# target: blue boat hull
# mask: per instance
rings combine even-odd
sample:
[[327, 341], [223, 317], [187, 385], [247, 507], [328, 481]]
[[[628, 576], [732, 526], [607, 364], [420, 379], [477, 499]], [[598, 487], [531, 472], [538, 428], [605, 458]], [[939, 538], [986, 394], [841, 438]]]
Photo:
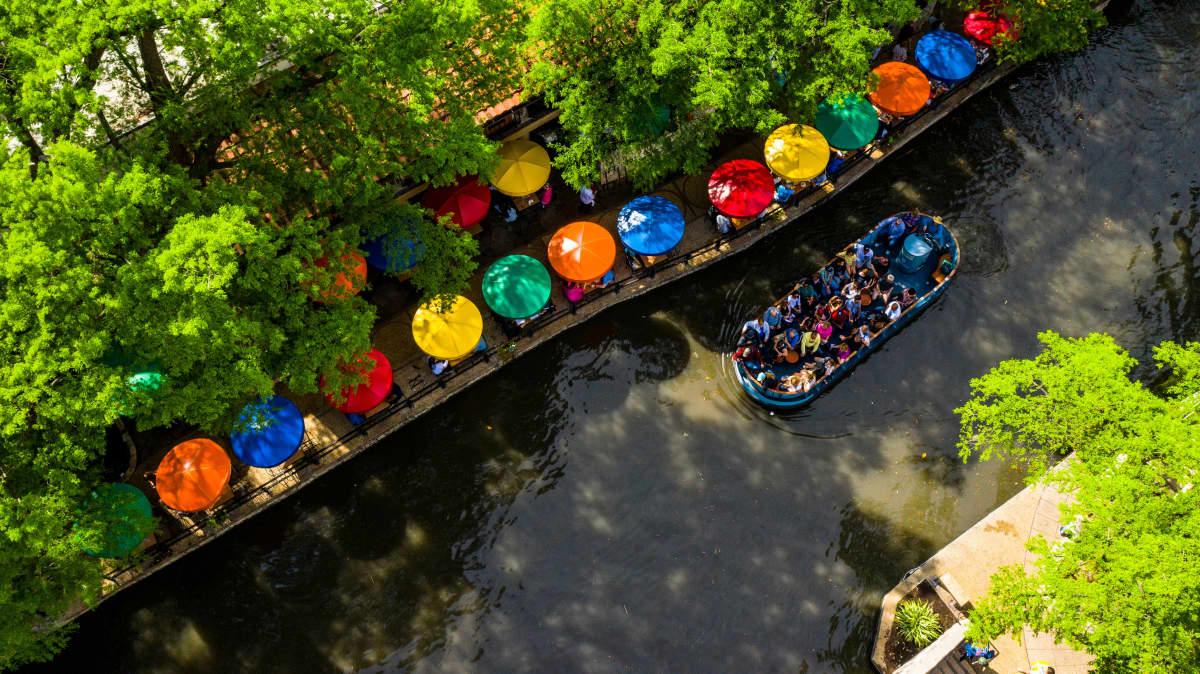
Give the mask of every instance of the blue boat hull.
[[[942, 295], [956, 276], [960, 261], [959, 248], [953, 234], [946, 229], [949, 239], [949, 246], [954, 268], [943, 280], [919, 298], [916, 304], [872, 339], [870, 345], [860, 349], [828, 375], [819, 380], [805, 393], [785, 393], [768, 389], [759, 384], [740, 362], [734, 362], [734, 372], [745, 393], [759, 404], [772, 409], [790, 410], [806, 406], [851, 373], [856, 366], [877, 350], [891, 337], [912, 322]], [[868, 238], [871, 234], [858, 240], [860, 242]]]

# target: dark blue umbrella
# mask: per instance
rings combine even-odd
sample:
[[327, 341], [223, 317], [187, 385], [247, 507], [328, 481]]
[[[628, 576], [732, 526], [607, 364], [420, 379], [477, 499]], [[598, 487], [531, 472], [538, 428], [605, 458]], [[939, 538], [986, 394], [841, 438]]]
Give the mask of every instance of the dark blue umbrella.
[[915, 51], [915, 57], [920, 68], [930, 77], [949, 84], [954, 84], [970, 76], [977, 66], [975, 50], [970, 41], [964, 36], [944, 30], [937, 30], [926, 34], [918, 41]]
[[422, 249], [417, 243], [399, 236], [390, 234], [369, 241], [364, 244], [363, 249], [366, 253], [368, 265], [381, 271], [396, 273], [405, 271], [414, 267], [421, 257]]
[[246, 465], [265, 468], [276, 466], [291, 457], [300, 446], [304, 433], [304, 420], [297, 406], [288, 399], [277, 395], [270, 398], [249, 403], [243, 408], [238, 424], [241, 429], [230, 436], [233, 453]]
[[620, 211], [617, 221], [618, 233], [624, 245], [636, 253], [644, 255], [661, 255], [673, 249], [683, 238], [685, 223], [681, 210], [670, 200], [660, 196], [640, 196], [626, 204]]

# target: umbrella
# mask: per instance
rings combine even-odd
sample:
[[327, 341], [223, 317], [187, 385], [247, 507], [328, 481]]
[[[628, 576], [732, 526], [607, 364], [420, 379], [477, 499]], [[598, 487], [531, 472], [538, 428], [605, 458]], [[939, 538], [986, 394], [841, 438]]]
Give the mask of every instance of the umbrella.
[[819, 104], [814, 124], [834, 148], [845, 151], [856, 150], [870, 143], [878, 132], [879, 121], [874, 106], [860, 95], [855, 94], [835, 102], [828, 99]]
[[367, 254], [366, 260], [368, 265], [381, 271], [395, 273], [407, 271], [416, 265], [424, 251], [420, 245], [413, 241], [395, 234], [388, 234], [369, 241], [364, 245], [364, 250]]
[[768, 166], [776, 175], [790, 182], [801, 182], [815, 178], [823, 172], [829, 160], [830, 148], [828, 141], [816, 128], [807, 125], [787, 124], [776, 129], [768, 137], [764, 146], [764, 155]]
[[[326, 391], [326, 400], [339, 411], [350, 414], [360, 414], [377, 406], [387, 398], [393, 387], [393, 372], [389, 361], [378, 349], [373, 349], [355, 358], [353, 363], [339, 365], [339, 368], [347, 372], [356, 372], [366, 375], [367, 381], [356, 386], [343, 388], [336, 397], [333, 393]], [[323, 377], [319, 385], [325, 390], [326, 383]]]
[[278, 465], [293, 455], [300, 446], [304, 433], [304, 420], [297, 406], [286, 398], [278, 395], [246, 404], [239, 416], [240, 430], [231, 434], [231, 445], [234, 455], [246, 465], [266, 468]]
[[[365, 258], [357, 251], [351, 250], [339, 256], [337, 270], [334, 276], [333, 283], [327, 287], [317, 290], [319, 301], [324, 302], [350, 297], [363, 289], [366, 283], [367, 275]], [[323, 269], [329, 268], [330, 262], [328, 256], [322, 256], [313, 262], [314, 266]]]
[[482, 282], [482, 293], [487, 304], [497, 315], [512, 319], [525, 319], [537, 313], [548, 303], [551, 291], [551, 276], [540, 261], [525, 255], [510, 255], [496, 261], [487, 269]]
[[541, 145], [528, 140], [522, 139], [507, 142], [499, 150], [500, 161], [490, 183], [498, 190], [511, 197], [527, 196], [537, 191], [547, 183], [550, 175], [550, 157]]
[[491, 201], [491, 191], [475, 176], [462, 176], [453, 184], [443, 187], [430, 189], [425, 192], [422, 199], [422, 205], [434, 212], [437, 218], [447, 215], [451, 216], [453, 222], [460, 228], [470, 227], [482, 221], [487, 214]]
[[878, 78], [877, 86], [869, 95], [870, 101], [883, 112], [900, 117], [909, 116], [917, 113], [924, 107], [930, 97], [931, 87], [929, 80], [917, 67], [903, 62], [887, 62], [872, 70]]
[[482, 335], [483, 323], [480, 311], [468, 298], [457, 296], [444, 311], [439, 311], [430, 303], [421, 304], [412, 321], [412, 333], [418, 347], [427, 354], [435, 358], [451, 360], [463, 357], [475, 350]]
[[678, 206], [668, 199], [660, 196], [639, 196], [625, 205], [619, 213], [617, 220], [617, 231], [624, 245], [636, 253], [644, 255], [661, 255], [673, 249], [682, 239], [685, 226], [684, 216]]
[[101, 485], [92, 493], [87, 504], [88, 517], [104, 522], [105, 526], [99, 546], [95, 548], [85, 547], [84, 552], [90, 556], [102, 558], [124, 558], [139, 545], [153, 527], [153, 517], [150, 503], [141, 489], [125, 483], [110, 483]]
[[555, 232], [548, 245], [548, 259], [555, 272], [561, 277], [569, 281], [584, 283], [595, 281], [602, 277], [611, 269], [616, 256], [616, 244], [610, 233], [602, 227], [592, 222], [581, 221], [568, 224]]
[[976, 68], [976, 54], [971, 42], [961, 35], [943, 30], [936, 30], [926, 34], [919, 40], [915, 49], [916, 60], [921, 69], [931, 78], [950, 84], [954, 84], [968, 77]]
[[965, 34], [985, 44], [992, 45], [997, 36], [1003, 36], [1008, 39], [1017, 39], [1011, 20], [1002, 15], [994, 14], [984, 10], [977, 10], [968, 13], [964, 19], [963, 26]]
[[193, 512], [207, 509], [214, 505], [227, 486], [231, 473], [231, 462], [224, 449], [210, 439], [200, 438], [186, 441], [172, 448], [161, 461], [156, 471], [155, 486], [161, 500], [167, 507], [184, 512]]
[[760, 163], [751, 160], [739, 159], [723, 163], [712, 173], [708, 185], [708, 193], [711, 201], [718, 211], [727, 216], [743, 218], [756, 216], [772, 203], [774, 198], [774, 184], [770, 171]]

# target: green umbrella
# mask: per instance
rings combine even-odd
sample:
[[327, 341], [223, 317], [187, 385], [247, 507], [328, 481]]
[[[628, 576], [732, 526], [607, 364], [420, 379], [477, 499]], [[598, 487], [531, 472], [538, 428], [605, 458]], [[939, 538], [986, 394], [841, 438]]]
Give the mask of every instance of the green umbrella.
[[509, 255], [493, 263], [486, 272], [482, 284], [483, 296], [489, 307], [498, 315], [512, 319], [521, 319], [530, 317], [539, 312], [546, 304], [549, 299], [551, 290], [551, 278], [549, 273], [539, 260], [523, 255]]
[[826, 138], [831, 146], [840, 150], [854, 150], [864, 146], [873, 140], [878, 130], [879, 120], [876, 112], [871, 103], [858, 94], [833, 102], [826, 98], [818, 107], [814, 125]]
[[150, 504], [143, 492], [135, 487], [125, 483], [103, 484], [94, 491], [88, 501], [87, 510], [87, 519], [94, 520], [102, 531], [98, 541], [90, 541], [84, 544], [84, 550], [88, 555], [105, 558], [117, 558], [124, 557], [131, 553], [152, 530], [154, 523]]

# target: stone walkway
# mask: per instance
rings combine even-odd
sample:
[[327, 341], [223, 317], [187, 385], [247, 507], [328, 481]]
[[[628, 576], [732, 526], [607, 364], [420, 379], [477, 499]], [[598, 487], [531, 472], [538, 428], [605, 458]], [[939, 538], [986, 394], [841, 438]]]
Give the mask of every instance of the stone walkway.
[[[1066, 497], [1050, 486], [1036, 485], [1025, 488], [940, 550], [888, 593], [882, 603], [882, 617], [876, 638], [873, 661], [879, 669], [884, 645], [891, 627], [891, 614], [900, 599], [924, 579], [941, 578], [960, 605], [970, 605], [985, 595], [990, 585], [990, 578], [1000, 567], [1021, 564], [1027, 569], [1033, 569], [1034, 556], [1025, 549], [1026, 541], [1039, 534], [1051, 541], [1063, 540], [1059, 533], [1059, 505]], [[1044, 661], [1053, 666], [1058, 674], [1086, 674], [1092, 657], [1055, 642], [1051, 634], [1034, 635], [1027, 628], [1020, 642], [1005, 636], [993, 642], [999, 654], [987, 671], [1005, 674], [1028, 672], [1033, 662]]]
[[[557, 335], [612, 306], [689, 275], [721, 259], [740, 253], [846, 188], [871, 169], [876, 162], [901, 150], [906, 144], [970, 98], [1012, 71], [1011, 66], [984, 68], [976, 78], [940, 98], [937, 105], [922, 114], [883, 148], [841, 172], [827, 189], [811, 192], [786, 211], [780, 210], [734, 239], [721, 240], [707, 216], [707, 174], [678, 178], [654, 192], [672, 199], [683, 208], [688, 225], [678, 251], [694, 251], [676, 262], [658, 267], [653, 277], [634, 277], [621, 254], [614, 267], [621, 291], [610, 292], [539, 327], [534, 334], [509, 342], [494, 319], [485, 319], [485, 338], [492, 347], [501, 346], [488, 360], [474, 358], [469, 365], [435, 382], [411, 336], [411, 322], [415, 306], [409, 305], [381, 318], [374, 331], [374, 343], [392, 362], [396, 381], [408, 396], [415, 391], [428, 392], [415, 400], [386, 405], [371, 412], [367, 424], [354, 428], [318, 394], [299, 396], [280, 391], [297, 402], [305, 414], [306, 438], [300, 452], [290, 462], [272, 469], [251, 468], [235, 462], [231, 500], [193, 518], [179, 516], [163, 539], [153, 542], [134, 564], [108, 570], [101, 601], [224, 533], [235, 525], [273, 505], [434, 407]], [[582, 217], [573, 213], [574, 194], [558, 195], [560, 225], [579, 218], [599, 222], [615, 234], [615, 216], [624, 200], [605, 201], [602, 209]], [[761, 140], [752, 140], [714, 156], [714, 164], [736, 158], [762, 159]], [[553, 222], [542, 222], [545, 233], [510, 253], [525, 253], [543, 261]], [[154, 467], [171, 445], [165, 442], [155, 453], [144, 455], [132, 481], [136, 484], [146, 470]], [[484, 259], [467, 295], [483, 308], [479, 280], [489, 261]], [[561, 310], [569, 305], [557, 287], [551, 299]], [[81, 605], [64, 618], [70, 620], [87, 609]]]

